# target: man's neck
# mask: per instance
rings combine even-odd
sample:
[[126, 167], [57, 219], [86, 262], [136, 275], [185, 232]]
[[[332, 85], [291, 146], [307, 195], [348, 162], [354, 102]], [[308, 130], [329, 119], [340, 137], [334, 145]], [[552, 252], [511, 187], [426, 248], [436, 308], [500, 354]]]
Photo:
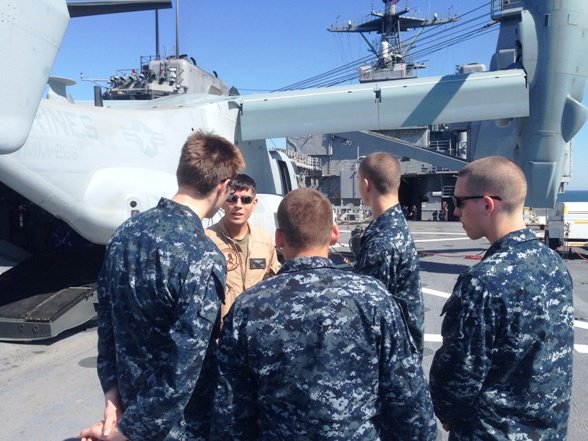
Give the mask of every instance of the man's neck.
[[374, 197], [370, 207], [372, 212], [372, 216], [374, 219], [378, 217], [387, 210], [392, 207], [399, 203], [397, 195], [378, 195]]
[[230, 238], [239, 240], [244, 238], [249, 232], [249, 227], [248, 222], [241, 226], [237, 226], [229, 224], [225, 221], [226, 217], [223, 217], [223, 223], [228, 233]]
[[329, 246], [320, 246], [312, 248], [296, 250], [291, 248], [283, 247], [283, 254], [287, 261], [288, 260], [293, 258], [304, 257], [318, 257], [329, 258]]
[[524, 221], [520, 216], [517, 216], [513, 218], [506, 217], [498, 220], [496, 220], [486, 237], [489, 241], [492, 244], [503, 237], [513, 232], [528, 228]]
[[203, 197], [185, 187], [180, 187], [177, 194], [172, 199], [173, 201], [186, 206], [196, 213], [201, 220], [205, 218], [215, 206], [218, 206], [217, 203], [220, 196], [216, 191], [212, 191], [209, 195]]

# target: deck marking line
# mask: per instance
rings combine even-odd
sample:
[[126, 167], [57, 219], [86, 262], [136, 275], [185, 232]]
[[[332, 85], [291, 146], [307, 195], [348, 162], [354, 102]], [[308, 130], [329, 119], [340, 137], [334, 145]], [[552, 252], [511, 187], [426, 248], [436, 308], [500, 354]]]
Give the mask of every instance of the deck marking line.
[[588, 323], [583, 321], [575, 320], [574, 321], [574, 327], [580, 328], [583, 329], [588, 329]]
[[469, 237], [454, 237], [452, 238], [446, 238], [426, 239], [414, 239], [415, 244], [416, 243], [433, 242], [458, 241], [470, 240]]
[[425, 333], [424, 336], [424, 341], [427, 342], [433, 342], [442, 343], [442, 336], [439, 334], [429, 334]]
[[[438, 334], [424, 334], [424, 342], [442, 343], [443, 341], [442, 336]], [[580, 344], [575, 344], [574, 347], [575, 351], [582, 354], [588, 354], [588, 345]]]
[[443, 292], [427, 288], [422, 288], [423, 293], [440, 297], [445, 298], [449, 298], [450, 296], [450, 294]]
[[412, 232], [413, 236], [418, 235], [433, 235], [438, 236], [442, 235], [459, 236], [466, 236], [468, 235], [464, 232], [428, 232], [418, 231], [414, 231]]

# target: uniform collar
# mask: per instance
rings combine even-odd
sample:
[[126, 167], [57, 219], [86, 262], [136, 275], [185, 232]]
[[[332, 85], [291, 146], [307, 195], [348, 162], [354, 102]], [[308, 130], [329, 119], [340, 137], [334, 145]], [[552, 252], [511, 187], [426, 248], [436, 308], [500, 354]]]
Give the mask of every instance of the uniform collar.
[[384, 228], [388, 229], [389, 224], [395, 220], [398, 216], [402, 216], [404, 219], [404, 216], [400, 207], [400, 204], [396, 204], [386, 210], [370, 223], [367, 227], [364, 233], [363, 238], [375, 233]]
[[172, 213], [186, 218], [191, 220], [196, 226], [199, 230], [204, 231], [201, 219], [199, 217], [194, 211], [187, 206], [166, 198], [162, 197], [158, 204], [158, 208], [166, 210]]
[[538, 240], [537, 237], [533, 231], [527, 228], [519, 230], [510, 233], [504, 236], [493, 243], [489, 249], [485, 252], [484, 258], [488, 257], [492, 255], [511, 248], [516, 245], [534, 240]]
[[312, 257], [298, 257], [287, 260], [277, 274], [294, 272], [312, 269], [312, 270], [324, 268], [335, 268], [335, 266], [331, 260], [323, 257], [314, 256]]

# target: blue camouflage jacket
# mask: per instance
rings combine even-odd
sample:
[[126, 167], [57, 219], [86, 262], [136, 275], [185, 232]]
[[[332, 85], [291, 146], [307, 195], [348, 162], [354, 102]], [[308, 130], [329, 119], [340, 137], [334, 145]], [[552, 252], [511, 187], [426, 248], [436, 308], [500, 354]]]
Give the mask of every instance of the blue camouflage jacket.
[[436, 424], [424, 374], [417, 356], [413, 353], [398, 307], [380, 282], [371, 278], [335, 269], [332, 261], [319, 257], [302, 257], [288, 260], [277, 275], [247, 290], [238, 298], [225, 320], [217, 351], [220, 377], [215, 399], [211, 432], [212, 440], [416, 440], [420, 441], [435, 440]]
[[487, 251], [482, 261], [461, 274], [454, 289], [443, 310], [444, 318], [442, 326], [443, 345], [435, 354], [430, 373], [430, 386], [436, 413], [440, 421], [452, 423], [451, 440], [566, 440], [572, 385], [573, 330], [573, 290], [571, 278], [564, 263], [558, 255], [539, 242], [532, 231], [525, 229], [508, 234], [494, 243]]
[[420, 275], [420, 266], [417, 251], [405, 218], [399, 205], [395, 205], [387, 210], [371, 222], [364, 232], [361, 241], [361, 248], [354, 268], [355, 272], [372, 276], [384, 283], [388, 290], [396, 300], [400, 307], [407, 324], [410, 335], [421, 358], [424, 350], [424, 303], [421, 286]]
[[214, 244], [206, 237], [200, 219], [189, 207], [162, 198], [157, 207], [131, 217], [115, 233], [109, 243], [104, 264], [98, 282], [99, 309], [98, 314], [98, 374], [104, 392], [118, 384], [125, 413], [117, 426], [129, 438], [135, 440], [152, 440], [207, 439], [215, 372], [210, 341], [214, 342], [217, 336], [212, 332], [218, 325], [219, 302], [224, 293], [225, 259]]

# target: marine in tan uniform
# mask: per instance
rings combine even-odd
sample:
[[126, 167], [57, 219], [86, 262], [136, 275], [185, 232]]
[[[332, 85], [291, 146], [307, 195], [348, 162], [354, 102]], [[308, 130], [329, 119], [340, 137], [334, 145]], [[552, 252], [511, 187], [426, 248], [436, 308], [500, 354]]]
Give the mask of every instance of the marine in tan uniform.
[[237, 296], [247, 289], [278, 272], [280, 268], [275, 245], [269, 234], [264, 230], [250, 224], [249, 219], [257, 205], [256, 188], [255, 181], [246, 174], [238, 174], [233, 183], [235, 189], [223, 204], [224, 216], [218, 223], [210, 227], [206, 231], [207, 236], [211, 238], [225, 256], [227, 263], [227, 278], [225, 303], [221, 305], [221, 313], [223, 318], [229, 310]]

